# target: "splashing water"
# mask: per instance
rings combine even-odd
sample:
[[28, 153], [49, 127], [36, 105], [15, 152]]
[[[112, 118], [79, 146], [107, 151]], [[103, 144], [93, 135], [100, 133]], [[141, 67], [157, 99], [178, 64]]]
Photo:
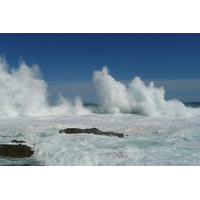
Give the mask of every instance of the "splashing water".
[[128, 87], [121, 83], [116, 81], [110, 74], [109, 76], [109, 71], [107, 67], [103, 67], [102, 71], [95, 71], [93, 75], [93, 80], [97, 93], [98, 98], [98, 102], [100, 105], [99, 111], [103, 113], [135, 113], [150, 116], [162, 115], [181, 116], [185, 116], [200, 115], [200, 109], [191, 108], [185, 107], [185, 105], [178, 100], [174, 100], [166, 101], [164, 98], [165, 92], [163, 87], [158, 88], [154, 87], [154, 83], [152, 82], [146, 87], [144, 83], [139, 77], [135, 77], [129, 84]]
[[116, 114], [114, 113], [134, 113], [149, 116], [165, 115], [176, 116], [189, 116], [200, 115], [200, 109], [185, 107], [184, 104], [177, 100], [166, 101], [164, 98], [165, 94], [163, 87], [155, 88], [152, 81], [147, 87], [139, 77], [135, 77], [129, 84], [127, 87], [122, 83], [117, 81], [110, 75], [107, 67], [105, 67], [100, 71], [94, 71], [93, 78], [93, 82], [96, 89], [99, 106], [98, 108], [88, 108], [84, 107], [79, 97], [73, 102], [70, 101], [61, 96], [56, 106], [51, 106], [47, 100], [49, 94], [47, 90], [47, 83], [41, 79], [41, 75], [40, 68], [36, 65], [29, 67], [22, 61], [18, 69], [10, 69], [5, 58], [0, 56], [0, 116], [36, 116], [59, 115], [70, 115], [72, 114], [77, 115], [90, 114], [93, 112]]
[[[153, 82], [146, 86], [140, 78], [136, 77], [126, 86], [109, 75], [108, 68], [104, 67], [101, 71], [95, 71], [93, 77], [93, 82], [96, 88], [99, 105], [95, 110], [96, 114], [83, 106], [79, 97], [73, 103], [61, 96], [56, 106], [50, 106], [47, 100], [48, 96], [47, 85], [45, 81], [41, 79], [41, 73], [38, 66], [29, 67], [22, 61], [18, 70], [10, 69], [4, 58], [0, 58], [0, 131], [1, 143], [10, 143], [13, 139], [23, 140], [35, 151], [34, 155], [29, 159], [23, 159], [17, 160], [4, 157], [0, 157], [0, 165], [21, 165], [27, 163], [31, 165], [70, 165], [75, 166], [80, 165], [84, 166], [91, 165], [150, 165], [200, 165], [199, 153], [200, 137], [199, 133], [200, 121], [200, 108], [193, 108], [185, 107], [180, 101], [176, 100], [167, 101], [164, 99], [165, 93], [164, 88], [155, 88]], [[60, 130], [68, 127], [76, 127], [83, 128], [95, 127], [104, 131], [118, 132], [124, 134], [125, 138], [81, 134], [75, 135], [58, 134]], [[150, 117], [127, 114], [120, 114], [116, 115], [108, 114], [98, 114], [98, 112], [103, 113], [135, 113], [148, 116], [165, 115], [169, 116]], [[73, 114], [78, 115], [89, 114], [85, 116], [69, 116]], [[15, 117], [1, 117], [3, 116], [17, 116]], [[175, 116], [186, 116], [184, 117], [173, 117]]]
[[59, 102], [59, 106], [50, 106], [47, 100], [48, 95], [46, 82], [40, 78], [41, 74], [39, 67], [36, 64], [32, 67], [28, 67], [25, 62], [21, 62], [19, 69], [10, 69], [5, 59], [0, 56], [0, 112], [0, 116], [33, 116], [56, 115], [63, 115], [73, 114], [77, 115], [82, 114], [89, 114], [90, 110], [83, 107], [81, 100], [77, 98], [74, 103], [66, 99], [61, 96]]

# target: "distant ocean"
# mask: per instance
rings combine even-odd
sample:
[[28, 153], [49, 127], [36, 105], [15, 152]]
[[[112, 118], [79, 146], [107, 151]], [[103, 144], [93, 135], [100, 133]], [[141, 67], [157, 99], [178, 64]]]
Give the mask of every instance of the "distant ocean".
[[[34, 154], [28, 158], [13, 158], [0, 156], [0, 166], [7, 166], [29, 165], [44, 166], [196, 166], [200, 165], [200, 102], [183, 103], [177, 100], [166, 101], [164, 98], [165, 92], [163, 88], [155, 88], [152, 82], [147, 87], [141, 79], [137, 77], [132, 80], [128, 87], [117, 81], [110, 75], [106, 67], [99, 71], [94, 71], [93, 80], [97, 93], [98, 104], [94, 104], [90, 103], [86, 104], [82, 103], [81, 98], [76, 98], [73, 102], [61, 96], [60, 100], [54, 105], [48, 104], [48, 87], [45, 81], [38, 77], [39, 71], [38, 67], [30, 68], [23, 62], [18, 70], [9, 70], [6, 64], [1, 61], [0, 68], [0, 144], [6, 144], [19, 145], [10, 142], [13, 140], [22, 140], [26, 142], [25, 144], [34, 150]], [[71, 128], [97, 128], [103, 131], [110, 131], [124, 134], [124, 138], [120, 138], [113, 136], [86, 134], [71, 134], [59, 133], [60, 129]]]
[[200, 108], [200, 102], [183, 102], [183, 103], [186, 107], [199, 108]]

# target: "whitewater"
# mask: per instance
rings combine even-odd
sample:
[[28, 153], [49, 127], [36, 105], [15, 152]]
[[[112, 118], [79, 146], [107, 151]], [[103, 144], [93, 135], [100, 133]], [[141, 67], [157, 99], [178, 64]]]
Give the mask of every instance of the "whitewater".
[[[22, 140], [34, 150], [34, 154], [29, 158], [16, 158], [0, 157], [0, 165], [22, 165], [27, 164], [31, 165], [58, 166], [128, 166], [155, 166], [200, 165], [200, 104], [195, 104], [195, 106], [187, 106], [178, 100], [165, 101], [165, 91], [163, 87], [156, 88], [152, 81], [149, 85], [145, 85], [141, 78], [136, 77], [127, 85], [114, 79], [110, 74], [108, 68], [104, 67], [99, 71], [94, 71], [92, 80], [96, 90], [97, 104], [86, 105], [81, 101], [81, 97], [76, 97], [73, 101], [60, 95], [59, 101], [52, 105], [49, 101], [50, 96], [47, 83], [42, 78], [40, 69], [36, 64], [30, 67], [26, 65], [24, 61], [20, 62], [18, 69], [10, 68], [4, 57], [0, 57], [0, 144], [10, 144], [13, 139]], [[124, 138], [113, 137], [90, 134], [77, 134], [79, 135], [59, 133], [59, 129], [74, 128], [97, 128], [103, 131], [110, 131], [124, 134]]]

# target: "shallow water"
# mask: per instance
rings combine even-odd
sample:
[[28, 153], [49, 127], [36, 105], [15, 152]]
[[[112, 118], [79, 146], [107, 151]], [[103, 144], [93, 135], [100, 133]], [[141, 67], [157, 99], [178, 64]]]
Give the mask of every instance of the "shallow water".
[[[10, 68], [5, 59], [0, 56], [0, 138], [1, 144], [10, 144], [13, 139], [24, 140], [35, 152], [32, 157], [23, 159], [17, 159], [0, 157], [0, 165], [70, 165], [74, 166], [95, 165], [99, 166], [110, 165], [116, 166], [119, 165], [199, 165], [200, 160], [199, 156], [200, 136], [200, 109], [199, 104], [187, 104], [186, 106], [181, 102], [177, 100], [165, 101], [165, 91], [163, 87], [156, 88], [152, 81], [147, 87], [139, 77], [135, 77], [127, 86], [116, 80], [110, 75], [107, 67], [103, 67], [101, 71], [94, 71], [93, 76], [93, 83], [96, 90], [97, 100], [98, 104], [87, 104], [85, 107], [78, 96], [73, 102], [61, 95], [58, 101], [53, 105], [49, 103], [48, 98], [49, 96], [47, 83], [41, 77], [40, 68], [36, 65], [29, 67], [22, 61], [17, 69]], [[59, 130], [72, 127], [81, 128], [97, 128], [103, 131], [119, 132], [125, 134], [124, 138], [82, 134], [74, 135], [59, 134]]]
[[[86, 166], [90, 165], [103, 166], [132, 165], [141, 166], [152, 165], [156, 166], [163, 165], [171, 165], [175, 166], [180, 165], [200, 165], [200, 116], [192, 117], [171, 117], [167, 116], [151, 117], [141, 116], [129, 114], [119, 114], [115, 115], [109, 114], [92, 114], [81, 116], [54, 116], [32, 117], [0, 117], [0, 131], [1, 143], [9, 143], [14, 139], [21, 140], [25, 140], [27, 145], [32, 147], [35, 152], [31, 158], [21, 159], [10, 159], [1, 157], [0, 161], [0, 165], [22, 165], [26, 164], [35, 165], [54, 165], [63, 166], [67, 165], [78, 166]], [[101, 136], [90, 134], [69, 135], [58, 133], [60, 129], [72, 127], [83, 128], [90, 128], [95, 127], [104, 131], [111, 131], [123, 133], [126, 137], [122, 138], [105, 136]]]

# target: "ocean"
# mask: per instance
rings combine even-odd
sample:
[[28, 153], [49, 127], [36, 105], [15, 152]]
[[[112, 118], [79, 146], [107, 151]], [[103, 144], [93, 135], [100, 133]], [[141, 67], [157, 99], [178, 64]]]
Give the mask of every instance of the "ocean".
[[[138, 77], [134, 78], [127, 87], [120, 82], [116, 81], [109, 73], [109, 69], [105, 67], [100, 71], [95, 71], [93, 75], [93, 82], [95, 86], [98, 100], [97, 104], [84, 104], [78, 96], [73, 102], [61, 96], [58, 102], [53, 105], [48, 102], [48, 85], [40, 76], [40, 70], [38, 66], [28, 67], [23, 61], [20, 65], [19, 69], [15, 70], [9, 68], [3, 59], [1, 59], [0, 72], [0, 144], [13, 144], [11, 140], [22, 140], [34, 150], [34, 154], [28, 158], [13, 158], [0, 156], [0, 166], [19, 166], [23, 165], [40, 166], [200, 166], [200, 102], [183, 103], [178, 100], [174, 100], [166, 101], [164, 88], [155, 88], [153, 82], [146, 86], [142, 80]], [[106, 132], [110, 131], [124, 134], [124, 138], [120, 138], [113, 136], [86, 134], [71, 134], [59, 133], [60, 129], [71, 128], [92, 128], [94, 127]]]

